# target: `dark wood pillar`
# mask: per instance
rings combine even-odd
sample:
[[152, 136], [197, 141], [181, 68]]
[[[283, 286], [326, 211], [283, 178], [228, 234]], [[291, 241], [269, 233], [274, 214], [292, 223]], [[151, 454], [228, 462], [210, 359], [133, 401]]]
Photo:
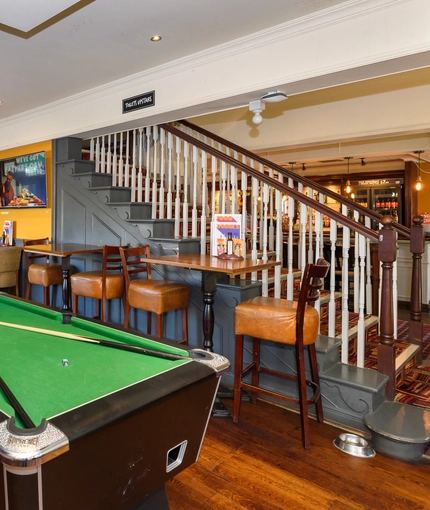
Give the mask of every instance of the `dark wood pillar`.
[[422, 255], [425, 250], [423, 220], [423, 216], [413, 216], [413, 225], [411, 229], [410, 248], [412, 255], [412, 276], [411, 283], [410, 306], [409, 338], [409, 342], [420, 346], [420, 352], [417, 361], [421, 364], [422, 356], [422, 342], [423, 334], [422, 311]]
[[396, 259], [396, 238], [394, 229], [392, 223], [394, 219], [390, 216], [384, 216], [381, 221], [383, 226], [379, 233], [379, 259], [382, 263], [381, 298], [380, 323], [380, 333], [378, 349], [378, 372], [386, 375], [390, 378], [386, 388], [386, 396], [387, 400], [393, 400], [395, 392], [395, 361], [394, 338], [393, 290], [393, 264]]

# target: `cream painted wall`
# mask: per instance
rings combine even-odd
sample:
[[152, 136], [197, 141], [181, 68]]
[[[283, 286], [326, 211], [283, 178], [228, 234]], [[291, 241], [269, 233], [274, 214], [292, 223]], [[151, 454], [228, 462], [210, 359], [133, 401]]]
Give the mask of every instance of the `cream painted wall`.
[[51, 238], [52, 228], [52, 144], [50, 141], [27, 145], [18, 148], [2, 151], [0, 151], [0, 160], [6, 159], [35, 152], [45, 151], [46, 155], [47, 181], [47, 191], [48, 207], [37, 209], [10, 209], [0, 208], [0, 226], [6, 220], [13, 220], [15, 229], [14, 234], [15, 238], [22, 238], [34, 239], [46, 237]]
[[[315, 79], [323, 77], [325, 86], [391, 72], [397, 64], [396, 59], [402, 59], [399, 70], [412, 54], [430, 51], [427, 25], [430, 18], [430, 2], [426, 0], [355, 0], [344, 4], [342, 10], [331, 10], [242, 39], [104, 86], [0, 122], [0, 150], [60, 137], [113, 131], [121, 127], [137, 127], [248, 104], [243, 95], [253, 93], [257, 94], [289, 82], [290, 94], [300, 81], [305, 81], [301, 91], [317, 87]], [[380, 98], [361, 98], [346, 104], [318, 105], [302, 111], [289, 112], [284, 123], [278, 118], [284, 136], [293, 137], [296, 141], [317, 140], [338, 136], [346, 138], [369, 132], [377, 133], [387, 129], [405, 131], [416, 127], [416, 118], [411, 113], [399, 122], [400, 115], [395, 115], [391, 111], [398, 102], [394, 96]], [[122, 99], [155, 89], [156, 99], [154, 107], [125, 115], [121, 113]], [[379, 117], [371, 116], [372, 107], [385, 103], [386, 115]], [[414, 96], [407, 101], [415, 112], [420, 108]], [[260, 131], [251, 140], [263, 147]], [[428, 129], [429, 118], [428, 123], [423, 119], [422, 129]], [[346, 106], [353, 115], [344, 115]], [[262, 124], [262, 131], [269, 126]], [[390, 124], [392, 114], [395, 122]], [[350, 71], [347, 76], [341, 71]]]

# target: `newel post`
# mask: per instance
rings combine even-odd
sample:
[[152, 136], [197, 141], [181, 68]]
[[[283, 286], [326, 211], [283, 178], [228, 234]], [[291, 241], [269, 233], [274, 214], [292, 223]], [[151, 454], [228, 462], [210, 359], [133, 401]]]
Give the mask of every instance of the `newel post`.
[[425, 250], [423, 222], [423, 217], [418, 215], [413, 217], [413, 226], [411, 227], [410, 244], [410, 251], [412, 254], [412, 274], [411, 283], [410, 306], [409, 338], [409, 342], [420, 346], [419, 356], [416, 362], [421, 363], [422, 357], [422, 341], [423, 335], [422, 312], [422, 255]]
[[392, 224], [393, 220], [391, 216], [384, 216], [381, 221], [383, 226], [379, 233], [378, 249], [379, 259], [382, 264], [381, 297], [380, 322], [380, 332], [378, 350], [378, 372], [387, 375], [389, 378], [386, 388], [386, 398], [393, 401], [395, 392], [395, 361], [394, 338], [393, 290], [393, 264], [396, 259], [396, 235]]

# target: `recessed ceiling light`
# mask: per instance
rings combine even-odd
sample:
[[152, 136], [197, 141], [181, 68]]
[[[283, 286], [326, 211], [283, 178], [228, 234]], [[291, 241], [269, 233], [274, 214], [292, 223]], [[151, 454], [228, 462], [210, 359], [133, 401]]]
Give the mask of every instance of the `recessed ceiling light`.
[[161, 40], [162, 38], [162, 37], [158, 35], [155, 35], [151, 37], [151, 41], [153, 42], [157, 42]]

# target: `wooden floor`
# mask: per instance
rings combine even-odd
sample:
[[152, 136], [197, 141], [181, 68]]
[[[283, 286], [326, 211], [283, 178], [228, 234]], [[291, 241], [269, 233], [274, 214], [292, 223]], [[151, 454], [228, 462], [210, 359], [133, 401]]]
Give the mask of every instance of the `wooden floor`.
[[[409, 464], [378, 453], [372, 459], [361, 459], [347, 455], [334, 447], [333, 441], [341, 431], [328, 424], [320, 424], [311, 419], [311, 450], [305, 451], [301, 446], [300, 424], [298, 414], [259, 400], [258, 404], [242, 403], [241, 420], [237, 426], [228, 418], [211, 418], [199, 461], [166, 484], [171, 510], [197, 510], [201, 509], [246, 510], [298, 509], [333, 510], [372, 509], [401, 510], [430, 509], [430, 460], [417, 464]], [[223, 400], [227, 407], [231, 410], [232, 400]]]

